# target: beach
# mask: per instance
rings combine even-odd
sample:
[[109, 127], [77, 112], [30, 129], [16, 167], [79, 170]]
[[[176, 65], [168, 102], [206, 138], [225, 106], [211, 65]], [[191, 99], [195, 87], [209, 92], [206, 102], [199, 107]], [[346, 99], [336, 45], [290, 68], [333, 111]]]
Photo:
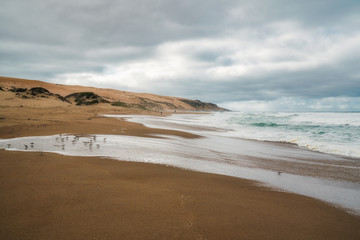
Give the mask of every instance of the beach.
[[[0, 218], [0, 239], [294, 239], [360, 239], [360, 216], [328, 203], [309, 197], [265, 186], [262, 182], [228, 176], [181, 169], [177, 167], [148, 163], [121, 161], [122, 156], [126, 161], [126, 152], [114, 159], [97, 156], [71, 156], [43, 151], [30, 151], [30, 144], [27, 149], [19, 151], [0, 150]], [[106, 114], [140, 114], [162, 118], [170, 113], [163, 113], [121, 108], [100, 104], [93, 106], [68, 106], [58, 102], [16, 99], [6, 100], [6, 95], [1, 102], [0, 139], [10, 139], [22, 137], [41, 136], [55, 138], [60, 135], [72, 137], [77, 135], [81, 138], [99, 137], [109, 135], [118, 137], [142, 139], [159, 139], [164, 138], [194, 141], [207, 139], [190, 131], [181, 131], [165, 126], [161, 128], [152, 128], [120, 118], [105, 117]], [[277, 176], [277, 164], [272, 164], [272, 170]], [[193, 158], [190, 151], [186, 156], [189, 161]], [[101, 142], [100, 150], [105, 148], [105, 143]], [[312, 171], [312, 177], [316, 177], [317, 171]], [[64, 154], [72, 145], [68, 143]], [[110, 137], [106, 143], [111, 144]], [[141, 153], [145, 149], [137, 149]], [[93, 147], [93, 153], [98, 148]]]
[[316, 200], [298, 195], [275, 191], [257, 186], [253, 182], [224, 176], [200, 173], [152, 164], [120, 162], [108, 159], [81, 157], [70, 157], [47, 153], [43, 154], [5, 151], [1, 150], [1, 224], [0, 233], [2, 239], [287, 239], [291, 238], [308, 239], [357, 239], [359, 235], [359, 218]]
[[302, 1], [262, 0], [150, 1], [80, 0], [76, 1], [48, 0], [23, 1], [1, 0], [0, 11], [0, 240], [160, 240], [164, 239], [227, 240], [360, 240], [360, 53], [360, 0]]

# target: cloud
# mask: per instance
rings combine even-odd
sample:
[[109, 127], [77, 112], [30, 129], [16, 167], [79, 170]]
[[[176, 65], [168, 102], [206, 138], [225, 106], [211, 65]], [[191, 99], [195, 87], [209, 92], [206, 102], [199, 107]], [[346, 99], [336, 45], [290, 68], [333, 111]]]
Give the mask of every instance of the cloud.
[[[151, 54], [140, 59], [132, 59], [116, 65], [109, 65], [103, 73], [87, 74], [90, 79], [101, 79], [100, 83], [107, 85], [117, 85], [122, 88], [161, 93], [164, 89], [175, 95], [177, 91], [186, 96], [188, 89], [182, 85], [198, 86], [204, 96], [213, 101], [219, 98], [226, 100], [221, 94], [222, 93], [235, 100], [249, 100], [254, 97], [255, 92], [258, 99], [272, 99], [279, 96], [290, 95], [316, 97], [336, 96], [347, 95], [352, 96], [360, 94], [356, 87], [360, 79], [353, 74], [358, 72], [356, 63], [349, 73], [342, 70], [351, 68], [347, 62], [355, 62], [359, 60], [357, 56], [353, 56], [351, 52], [360, 48], [360, 33], [353, 36], [336, 36], [324, 38], [319, 32], [306, 31], [294, 23], [286, 23], [273, 24], [264, 28], [278, 29], [276, 34], [264, 39], [257, 39], [252, 36], [257, 34], [252, 30], [244, 31], [228, 36], [221, 37], [170, 42], [163, 43], [156, 47]], [[77, 80], [77, 76], [81, 76], [83, 82], [84, 73], [58, 75], [56, 79], [69, 83]], [[210, 85], [221, 92], [216, 97], [212, 98], [213, 91], [206, 86]], [[172, 91], [171, 86], [176, 89], [176, 92]], [[153, 89], [153, 86], [163, 86]]]
[[[338, 99], [340, 105], [342, 98], [355, 99], [360, 96], [360, 56], [355, 52], [360, 52], [360, 5], [356, 0], [298, 1], [272, 0], [230, 0], [172, 1], [166, 0], [149, 1], [103, 0], [79, 1], [39, 0], [30, 1], [3, 0], [0, 12], [0, 28], [0, 75], [37, 79], [60, 83], [86, 85], [185, 97], [220, 103], [246, 102], [272, 109], [272, 105], [266, 103], [286, 99], [311, 99], [315, 102], [322, 99]], [[315, 105], [325, 109], [325, 104]]]
[[266, 101], [256, 100], [233, 102], [225, 102], [221, 105], [229, 109], [236, 111], [252, 112], [253, 111], [257, 112], [268, 111], [286, 111], [290, 112], [303, 111], [360, 111], [360, 97], [341, 97], [319, 98], [300, 98], [286, 97], [282, 97], [277, 99]]

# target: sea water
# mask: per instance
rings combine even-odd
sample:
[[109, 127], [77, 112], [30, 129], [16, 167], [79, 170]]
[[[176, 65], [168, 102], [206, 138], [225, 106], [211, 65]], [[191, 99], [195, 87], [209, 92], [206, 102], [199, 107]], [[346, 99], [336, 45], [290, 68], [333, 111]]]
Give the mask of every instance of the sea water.
[[[295, 112], [291, 113], [285, 112], [218, 112], [220, 113], [186, 115], [178, 114], [168, 117], [161, 123], [156, 123], [156, 118], [144, 118], [137, 116], [133, 116], [132, 120], [149, 126], [170, 128], [177, 129], [185, 129], [189, 130], [191, 126], [196, 127], [205, 126], [221, 130], [214, 133], [218, 135], [263, 141], [284, 142], [296, 144], [302, 147], [315, 151], [352, 157], [360, 158], [360, 113], [350, 112]], [[165, 121], [167, 124], [162, 123]]]

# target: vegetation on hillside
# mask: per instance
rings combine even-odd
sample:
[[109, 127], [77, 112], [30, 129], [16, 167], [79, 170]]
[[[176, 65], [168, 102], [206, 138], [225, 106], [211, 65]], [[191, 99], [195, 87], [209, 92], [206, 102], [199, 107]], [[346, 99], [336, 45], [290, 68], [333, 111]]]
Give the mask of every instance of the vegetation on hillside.
[[75, 105], [91, 105], [101, 103], [108, 103], [110, 102], [104, 99], [100, 96], [92, 92], [80, 92], [78, 93], [74, 93], [69, 95], [64, 98], [68, 100], [69, 101], [73, 101], [77, 104]]

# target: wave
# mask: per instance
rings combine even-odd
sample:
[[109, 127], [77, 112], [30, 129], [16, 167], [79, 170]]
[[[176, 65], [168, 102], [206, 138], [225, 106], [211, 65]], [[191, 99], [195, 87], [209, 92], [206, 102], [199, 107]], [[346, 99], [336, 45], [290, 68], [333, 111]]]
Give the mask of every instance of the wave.
[[195, 114], [191, 115], [174, 115], [167, 118], [168, 123], [175, 123], [179, 125], [204, 126], [223, 129], [225, 131], [220, 131], [211, 134], [219, 134], [223, 136], [235, 137], [262, 141], [285, 142], [295, 144], [316, 151], [353, 157], [360, 157], [360, 150], [358, 146], [360, 146], [360, 113], [288, 113], [280, 112], [272, 113], [264, 112], [258, 113], [236, 112], [227, 112], [223, 113], [217, 113], [202, 115]]
[[201, 135], [204, 131], [209, 130], [208, 134], [262, 141], [283, 142], [294, 144], [315, 151], [351, 157], [360, 158], [360, 113], [304, 113], [300, 112], [296, 113], [279, 112], [273, 113], [264, 112], [258, 113], [236, 112], [219, 112], [208, 114], [176, 114], [165, 118], [133, 116], [128, 116], [133, 121], [141, 123], [151, 127], [172, 129], [188, 131]]

